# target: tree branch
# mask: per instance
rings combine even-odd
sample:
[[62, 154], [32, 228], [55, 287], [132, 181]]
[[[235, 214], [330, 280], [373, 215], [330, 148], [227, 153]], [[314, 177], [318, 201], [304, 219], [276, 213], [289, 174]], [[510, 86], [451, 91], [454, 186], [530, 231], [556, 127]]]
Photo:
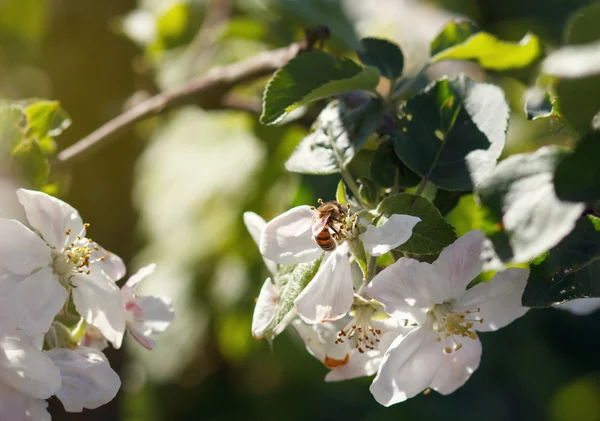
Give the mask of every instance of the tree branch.
[[308, 44], [304, 41], [292, 44], [286, 47], [262, 53], [231, 65], [216, 67], [204, 75], [191, 80], [188, 84], [178, 89], [160, 93], [134, 106], [103, 125], [71, 146], [58, 153], [54, 165], [63, 166], [80, 160], [111, 143], [116, 136], [126, 131], [139, 122], [148, 118], [185, 105], [196, 105], [204, 109], [210, 110], [226, 108], [231, 98], [224, 100], [228, 92], [235, 86], [261, 78], [269, 75], [284, 65], [298, 54]]

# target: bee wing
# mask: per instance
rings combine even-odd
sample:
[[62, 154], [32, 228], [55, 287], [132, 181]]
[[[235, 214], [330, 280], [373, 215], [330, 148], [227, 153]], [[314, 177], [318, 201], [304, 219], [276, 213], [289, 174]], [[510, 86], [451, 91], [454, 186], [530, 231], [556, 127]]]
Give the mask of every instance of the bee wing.
[[312, 226], [312, 232], [314, 236], [316, 236], [323, 231], [323, 230], [327, 225], [330, 217], [330, 213], [328, 215], [320, 219], [316, 220], [314, 224]]
[[305, 222], [301, 224], [295, 233], [295, 237], [297, 237], [305, 233], [311, 226], [314, 222], [314, 216], [310, 218], [307, 218]]

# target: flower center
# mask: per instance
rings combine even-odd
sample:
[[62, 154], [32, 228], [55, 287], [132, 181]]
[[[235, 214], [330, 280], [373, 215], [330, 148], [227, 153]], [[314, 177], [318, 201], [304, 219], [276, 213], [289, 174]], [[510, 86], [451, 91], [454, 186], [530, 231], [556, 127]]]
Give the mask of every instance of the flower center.
[[353, 319], [338, 333], [335, 344], [344, 343], [345, 340], [354, 341], [354, 346], [360, 353], [364, 353], [367, 350], [374, 350], [376, 345], [380, 340], [381, 330], [373, 326], [372, 319], [375, 309], [370, 306], [356, 306]]
[[448, 354], [454, 351], [458, 351], [462, 346], [462, 338], [477, 339], [477, 335], [473, 329], [474, 323], [483, 323], [483, 319], [475, 315], [481, 311], [478, 307], [476, 310], [467, 310], [463, 313], [452, 312], [447, 302], [442, 304], [436, 304], [433, 309], [429, 311], [428, 315], [430, 316], [433, 322], [433, 329], [439, 334], [435, 341], [444, 342], [444, 352]]
[[85, 274], [89, 275], [91, 272], [90, 268], [93, 263], [104, 260], [104, 256], [94, 259], [91, 254], [100, 249], [95, 245], [91, 239], [83, 237], [84, 230], [88, 228], [90, 224], [85, 224], [80, 234], [76, 236], [76, 240], [69, 242], [71, 233], [70, 227], [65, 233], [65, 244], [62, 250], [52, 250], [53, 264], [53, 269], [59, 276], [64, 283], [68, 283], [72, 275], [77, 274]]

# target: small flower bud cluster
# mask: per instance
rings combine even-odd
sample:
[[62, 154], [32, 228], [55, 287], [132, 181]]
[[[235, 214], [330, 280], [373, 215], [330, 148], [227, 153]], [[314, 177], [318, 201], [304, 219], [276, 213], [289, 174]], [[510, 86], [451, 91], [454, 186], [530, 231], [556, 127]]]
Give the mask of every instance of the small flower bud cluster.
[[173, 319], [174, 313], [168, 300], [161, 297], [137, 296], [136, 288], [140, 281], [154, 271], [154, 265], [147, 266], [134, 275], [121, 288], [115, 283], [124, 277], [126, 270], [122, 260], [85, 236], [90, 224], [84, 224], [76, 210], [66, 203], [40, 192], [19, 189], [16, 194], [24, 208], [30, 228], [13, 219], [0, 219], [0, 358], [0, 420], [50, 420], [45, 400], [54, 395], [61, 401], [66, 411], [79, 412], [85, 408], [94, 409], [112, 400], [118, 392], [121, 382], [102, 351], [110, 344], [119, 349], [126, 331], [145, 348], [152, 349], [155, 344], [150, 335], [164, 331]]

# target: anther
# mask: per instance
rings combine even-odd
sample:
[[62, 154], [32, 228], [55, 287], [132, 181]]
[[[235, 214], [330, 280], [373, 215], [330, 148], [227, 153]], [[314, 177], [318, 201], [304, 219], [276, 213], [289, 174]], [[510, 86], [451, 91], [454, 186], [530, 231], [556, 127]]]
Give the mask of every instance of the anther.
[[319, 205], [322, 205], [323, 203], [323, 201], [320, 197], [317, 201]]
[[446, 354], [450, 354], [452, 352], [452, 348], [448, 346], [447, 345], [444, 349], [444, 351]]
[[457, 344], [454, 349], [456, 351], [460, 350], [462, 348], [462, 344]]

